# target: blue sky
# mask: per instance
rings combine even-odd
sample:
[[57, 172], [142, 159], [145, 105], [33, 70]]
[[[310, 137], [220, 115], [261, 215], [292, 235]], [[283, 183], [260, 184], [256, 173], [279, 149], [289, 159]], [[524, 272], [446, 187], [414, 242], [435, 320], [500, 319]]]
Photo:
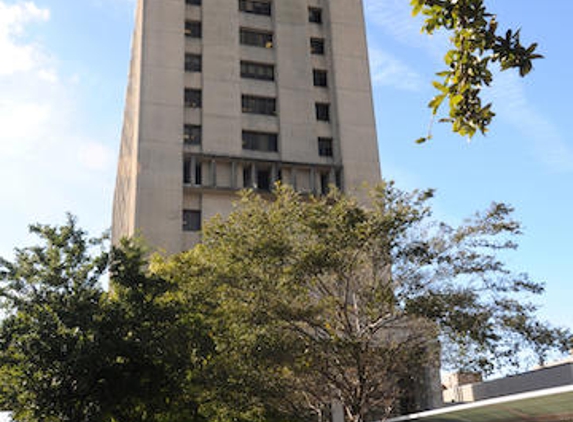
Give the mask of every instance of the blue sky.
[[[419, 147], [413, 141], [426, 133], [431, 114], [425, 106], [434, 93], [430, 84], [433, 74], [441, 69], [446, 39], [439, 35], [432, 38], [419, 34], [419, 22], [411, 18], [407, 0], [365, 0], [382, 171], [385, 177], [394, 179], [405, 189], [436, 187], [438, 195], [434, 203], [437, 216], [454, 223], [497, 200], [516, 206], [516, 215], [526, 227], [519, 251], [507, 256], [513, 270], [530, 272], [533, 278], [547, 282], [547, 294], [536, 301], [542, 306], [541, 316], [556, 324], [573, 327], [573, 299], [572, 215], [573, 143], [568, 125], [573, 113], [571, 70], [571, 48], [566, 35], [573, 9], [572, 0], [551, 0], [542, 4], [533, 0], [508, 0], [488, 2], [502, 26], [521, 27], [524, 42], [538, 41], [546, 59], [537, 62], [533, 73], [524, 81], [513, 73], [501, 73], [487, 95], [494, 100], [497, 117], [487, 137], [478, 136], [471, 142], [451, 134], [447, 126], [436, 125], [432, 142]], [[112, 197], [130, 49], [134, 0], [0, 0], [0, 175], [3, 182], [0, 215], [0, 256], [10, 256], [13, 247], [28, 244], [26, 225], [32, 222], [63, 222], [66, 210], [78, 215], [81, 225], [96, 234], [110, 226]]]

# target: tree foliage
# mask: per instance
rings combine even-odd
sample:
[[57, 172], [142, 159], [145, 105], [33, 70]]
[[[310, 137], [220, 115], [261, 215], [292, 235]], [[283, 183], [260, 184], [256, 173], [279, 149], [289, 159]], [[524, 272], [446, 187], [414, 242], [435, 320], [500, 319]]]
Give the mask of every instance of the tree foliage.
[[[449, 114], [439, 121], [450, 123], [454, 132], [471, 139], [477, 131], [485, 134], [495, 114], [490, 103], [484, 105], [481, 96], [483, 88], [489, 86], [493, 82], [492, 64], [499, 63], [500, 70], [518, 69], [520, 76], [525, 76], [531, 71], [533, 60], [544, 57], [536, 52], [537, 43], [526, 46], [522, 45], [520, 38], [520, 30], [509, 29], [502, 34], [498, 34], [498, 23], [495, 15], [487, 11], [483, 0], [411, 0], [414, 15], [422, 14], [426, 17], [421, 31], [431, 34], [442, 29], [450, 33], [451, 48], [444, 57], [447, 69], [436, 74], [442, 80], [432, 82], [438, 93], [429, 103], [432, 114], [436, 116], [442, 104], [447, 101]], [[419, 139], [417, 143], [423, 143], [432, 137], [431, 130], [427, 136]]]
[[[74, 218], [69, 216], [66, 224], [60, 227], [34, 225], [29, 229], [43, 241], [39, 246], [16, 250], [14, 262], [0, 260], [0, 295], [4, 317], [0, 324], [0, 408], [12, 411], [15, 420], [28, 422], [71, 421], [152, 421], [193, 420], [193, 400], [183, 387], [192, 374], [194, 345], [197, 338], [196, 326], [182, 319], [181, 303], [174, 292], [178, 288], [160, 279], [148, 276], [145, 272], [144, 250], [135, 242], [126, 242], [110, 254], [105, 238], [88, 238], [85, 232], [78, 228]], [[99, 283], [110, 262], [115, 290], [110, 294], [103, 291]]]
[[403, 193], [389, 183], [374, 190], [371, 207], [364, 209], [353, 199], [335, 192], [324, 198], [304, 198], [287, 187], [280, 187], [272, 203], [248, 192], [227, 220], [217, 219], [206, 225], [202, 244], [188, 252], [156, 264], [154, 271], [182, 285], [193, 306], [202, 306], [216, 350], [206, 366], [209, 377], [203, 391], [218, 399], [216, 413], [208, 419], [269, 419], [308, 419], [327, 415], [332, 399], [341, 401], [348, 421], [361, 421], [371, 417], [385, 417], [409, 409], [405, 394], [415, 384], [426, 390], [425, 379], [413, 377], [437, 366], [438, 340], [448, 352], [446, 363], [461, 369], [490, 372], [501, 365], [519, 365], [520, 350], [532, 349], [542, 358], [549, 349], [565, 350], [571, 345], [569, 332], [548, 327], [535, 319], [533, 306], [524, 295], [541, 293], [544, 287], [521, 274], [513, 274], [498, 257], [500, 252], [517, 247], [512, 237], [520, 233], [520, 224], [511, 218], [511, 207], [498, 203], [457, 227], [433, 221], [428, 203], [432, 191]]
[[[526, 295], [542, 293], [543, 287], [523, 274], [513, 274], [504, 264], [499, 254], [516, 248], [515, 238], [520, 232], [520, 224], [511, 218], [512, 208], [498, 203], [455, 227], [433, 220], [428, 202], [433, 191], [401, 192], [391, 182], [374, 189], [368, 209], [336, 191], [320, 198], [304, 197], [288, 187], [278, 187], [273, 202], [247, 191], [227, 219], [216, 218], [205, 226], [202, 244], [176, 256], [146, 258], [146, 251], [137, 240], [126, 241], [109, 252], [104, 239], [89, 239], [71, 217], [63, 227], [35, 225], [31, 229], [42, 241], [39, 246], [16, 250], [15, 261], [0, 261], [0, 297], [5, 315], [0, 324], [0, 407], [12, 410], [17, 421], [168, 422], [181, 420], [226, 422], [326, 420], [333, 400], [341, 403], [348, 421], [359, 422], [413, 410], [431, 387], [431, 374], [438, 369], [440, 349], [444, 350], [444, 364], [459, 369], [491, 372], [498, 367], [519, 366], [522, 355], [530, 350], [542, 359], [549, 352], [571, 348], [571, 334], [539, 322]], [[112, 291], [103, 291], [97, 282], [109, 268]]]

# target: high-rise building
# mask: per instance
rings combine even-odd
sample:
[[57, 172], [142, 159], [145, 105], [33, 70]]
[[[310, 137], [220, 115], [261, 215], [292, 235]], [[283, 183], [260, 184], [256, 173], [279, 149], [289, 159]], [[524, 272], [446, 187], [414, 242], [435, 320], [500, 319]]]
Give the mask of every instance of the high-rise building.
[[113, 239], [140, 233], [154, 246], [173, 253], [186, 249], [198, 241], [202, 221], [218, 213], [228, 214], [237, 191], [243, 188], [253, 188], [262, 192], [269, 191], [276, 180], [291, 184], [301, 192], [323, 194], [331, 183], [348, 192], [364, 183], [379, 183], [380, 174], [363, 13], [362, 0], [138, 0], [113, 214]]

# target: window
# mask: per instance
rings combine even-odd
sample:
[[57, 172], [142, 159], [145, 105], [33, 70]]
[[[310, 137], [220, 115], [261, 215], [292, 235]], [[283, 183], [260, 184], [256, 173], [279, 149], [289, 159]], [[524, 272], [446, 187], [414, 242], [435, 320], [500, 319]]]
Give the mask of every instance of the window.
[[[198, 162], [190, 158], [185, 158], [183, 165], [183, 180], [184, 184], [192, 184], [192, 183], [196, 186], [200, 186], [202, 183], [202, 164], [200, 161]], [[192, 174], [195, 177], [192, 180]]]
[[201, 186], [202, 184], [202, 163], [200, 162], [196, 162], [194, 172], [195, 170], [195, 182], [194, 180], [196, 186]]
[[271, 174], [270, 169], [261, 169], [257, 168], [256, 171], [256, 189], [268, 191], [272, 190], [271, 189]]
[[266, 48], [268, 49], [273, 48], [273, 34], [268, 32], [252, 30], [248, 29], [240, 28], [240, 44], [246, 45]]
[[330, 121], [330, 115], [329, 104], [323, 103], [316, 103], [315, 105], [316, 115], [316, 119], [320, 121]]
[[327, 87], [327, 71], [325, 70], [313, 69], [313, 80], [314, 86], [321, 87]]
[[242, 95], [242, 109], [243, 113], [259, 114], [268, 115], [276, 115], [276, 99], [272, 98], [247, 95]]
[[308, 12], [309, 10], [309, 22], [314, 23], [321, 24], [322, 22], [322, 9], [313, 7], [309, 7]]
[[195, 89], [186, 88], [184, 92], [184, 103], [185, 107], [192, 108], [202, 108], [202, 95], [201, 90]]
[[185, 56], [185, 71], [188, 72], [201, 72], [202, 70], [202, 56], [197, 54], [186, 53]]
[[320, 194], [323, 195], [328, 195], [330, 182], [330, 174], [328, 173], [320, 173]]
[[274, 66], [269, 64], [265, 64], [245, 61], [241, 61], [241, 77], [245, 78], [256, 79], [261, 80], [274, 81]]
[[183, 183], [186, 184], [190, 184], [191, 182], [191, 160], [189, 159], [185, 159], [183, 165]]
[[311, 38], [310, 40], [311, 54], [318, 55], [324, 55], [325, 53], [325, 44], [324, 39], [318, 38]]
[[184, 127], [184, 143], [191, 145], [200, 145], [202, 140], [202, 133], [201, 126], [197, 125], [185, 124]]
[[239, 0], [239, 10], [243, 12], [261, 15], [271, 16], [271, 4], [269, 1], [253, 0]]
[[183, 231], [201, 231], [201, 210], [187, 210], [186, 208], [183, 212]]
[[201, 5], [201, 0], [186, 0], [186, 4], [189, 5]]
[[250, 131], [242, 131], [242, 137], [243, 149], [259, 151], [270, 152], [274, 152], [278, 151], [278, 141], [277, 143], [278, 135], [275, 133], [270, 133]]
[[319, 156], [330, 157], [334, 156], [333, 155], [333, 143], [332, 138], [325, 138], [319, 137], [318, 140], [318, 148]]
[[202, 36], [202, 26], [201, 22], [197, 21], [186, 21], [185, 24], [185, 35], [186, 37], [195, 38], [201, 38]]

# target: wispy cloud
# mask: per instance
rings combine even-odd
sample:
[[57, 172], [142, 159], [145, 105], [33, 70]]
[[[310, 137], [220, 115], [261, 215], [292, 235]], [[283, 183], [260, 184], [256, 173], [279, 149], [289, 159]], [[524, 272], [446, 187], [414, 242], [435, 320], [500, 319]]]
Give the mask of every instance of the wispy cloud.
[[559, 172], [573, 172], [573, 146], [567, 142], [554, 123], [541, 112], [528, 100], [523, 81], [514, 73], [504, 72], [495, 74], [495, 82], [490, 92], [498, 118], [508, 122], [523, 136], [524, 140], [529, 141], [532, 152], [538, 159], [552, 170]]
[[435, 59], [441, 59], [444, 54], [447, 47], [447, 34], [442, 32], [438, 32], [430, 36], [420, 33], [422, 22], [421, 18], [413, 18], [411, 14], [412, 9], [407, 0], [365, 0], [365, 12], [367, 21], [383, 30], [395, 40], [403, 44], [408, 46], [425, 50], [431, 56]]
[[369, 54], [372, 80], [374, 85], [389, 86], [402, 90], [411, 91], [419, 91], [424, 85], [423, 79], [412, 67], [394, 56], [378, 48], [369, 48]]
[[[30, 25], [49, 25], [50, 11], [31, 2], [12, 3], [0, 0], [0, 100], [0, 178], [3, 182], [2, 201], [6, 205], [2, 211], [0, 232], [4, 233], [15, 230], [14, 226], [23, 231], [27, 223], [40, 220], [48, 222], [67, 210], [81, 213], [81, 207], [90, 207], [84, 201], [95, 191], [106, 189], [113, 170], [114, 152], [100, 139], [92, 139], [85, 133], [81, 122], [87, 119], [82, 115], [77, 77], [70, 77], [58, 69], [58, 58], [45, 46], [30, 37]], [[0, 255], [13, 246], [0, 244]]]

